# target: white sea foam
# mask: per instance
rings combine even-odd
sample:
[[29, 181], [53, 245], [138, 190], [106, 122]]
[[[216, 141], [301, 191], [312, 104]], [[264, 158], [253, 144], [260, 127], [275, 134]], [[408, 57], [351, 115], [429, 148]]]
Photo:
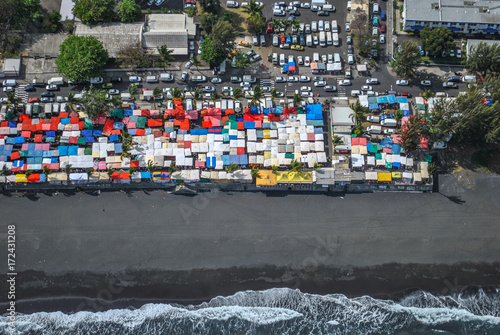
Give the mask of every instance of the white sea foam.
[[18, 317], [15, 332], [8, 328], [5, 317], [0, 318], [0, 334], [72, 334], [101, 333], [131, 335], [147, 333], [153, 335], [166, 333], [170, 334], [253, 333], [257, 332], [273, 334], [388, 334], [416, 330], [423, 334], [431, 334], [445, 330], [457, 334], [469, 334], [500, 333], [500, 314], [488, 313], [498, 311], [497, 292], [484, 292], [480, 290], [476, 293], [451, 296], [435, 296], [425, 292], [415, 292], [397, 302], [377, 299], [366, 296], [355, 298], [348, 298], [340, 294], [320, 295], [306, 294], [296, 290], [278, 288], [264, 291], [251, 291], [239, 292], [231, 296], [214, 298], [208, 302], [195, 306], [174, 306], [167, 304], [148, 304], [136, 310], [125, 309], [94, 313], [90, 312], [80, 312], [69, 315], [60, 312], [48, 313], [36, 313]]

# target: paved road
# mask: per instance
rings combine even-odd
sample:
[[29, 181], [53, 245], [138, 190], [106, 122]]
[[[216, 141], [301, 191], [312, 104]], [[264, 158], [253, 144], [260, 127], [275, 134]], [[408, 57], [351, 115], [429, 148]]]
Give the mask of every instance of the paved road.
[[[2, 215], [2, 228], [5, 233], [7, 224], [16, 224], [17, 242], [17, 270], [42, 270], [52, 273], [71, 270], [116, 271], [126, 268], [137, 270], [151, 268], [166, 270], [262, 265], [268, 264], [300, 267], [310, 262], [338, 266], [349, 265], [366, 266], [385, 263], [454, 263], [462, 261], [500, 261], [500, 177], [484, 176], [474, 181], [475, 190], [466, 190], [464, 181], [458, 183], [452, 176], [443, 176], [441, 180], [441, 194], [380, 193], [368, 194], [348, 194], [344, 196], [306, 195], [270, 195], [249, 193], [219, 194], [209, 198], [205, 196], [188, 197], [171, 195], [163, 192], [106, 193], [96, 196], [81, 193], [71, 196], [64, 195], [19, 197], [0, 196], [0, 211]], [[5, 251], [6, 234], [1, 233], [0, 248]]]

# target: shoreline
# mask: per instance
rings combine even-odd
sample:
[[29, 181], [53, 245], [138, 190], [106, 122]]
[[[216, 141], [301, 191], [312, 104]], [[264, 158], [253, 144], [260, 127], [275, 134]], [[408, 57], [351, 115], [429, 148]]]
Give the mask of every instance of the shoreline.
[[[416, 290], [422, 290], [435, 295], [447, 295], [479, 287], [486, 288], [490, 287], [497, 288], [500, 281], [500, 263], [465, 263], [452, 265], [440, 264], [389, 264], [364, 268], [347, 267], [341, 268], [323, 267], [295, 270], [284, 267], [267, 266], [256, 268], [205, 269], [186, 271], [128, 271], [116, 273], [84, 273], [78, 272], [53, 275], [32, 271], [19, 273], [17, 279], [20, 285], [17, 306], [19, 313], [30, 314], [36, 312], [56, 312], [73, 313], [79, 311], [88, 311], [97, 312], [111, 309], [138, 308], [147, 303], [163, 303], [183, 305], [196, 305], [218, 296], [228, 296], [240, 291], [279, 288], [299, 289], [301, 292], [321, 295], [330, 294], [342, 294], [350, 298], [367, 295], [379, 299], [397, 300]], [[0, 308], [5, 307], [5, 301], [0, 301]], [[81, 282], [81, 278], [85, 278], [85, 287]]]

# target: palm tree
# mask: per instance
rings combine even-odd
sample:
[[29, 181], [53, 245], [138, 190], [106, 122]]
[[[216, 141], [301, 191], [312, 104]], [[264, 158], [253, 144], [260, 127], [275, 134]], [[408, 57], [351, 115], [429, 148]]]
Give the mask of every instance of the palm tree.
[[300, 20], [299, 20], [295, 18], [290, 21], [291, 25], [292, 28], [298, 30], [300, 26]]
[[434, 96], [434, 92], [433, 92], [429, 89], [425, 91], [423, 95], [424, 98], [427, 99], [428, 99]]
[[52, 170], [49, 169], [47, 165], [46, 164], [43, 168], [42, 173], [46, 175], [47, 176], [52, 173]]
[[278, 170], [279, 167], [277, 166], [272, 166], [272, 173], [276, 174]]
[[193, 57], [189, 59], [193, 62], [193, 66], [195, 66], [198, 72], [199, 70], [199, 66], [203, 65], [202, 64], [201, 60], [196, 56]]
[[260, 106], [261, 102], [261, 98], [262, 100], [264, 97], [264, 92], [260, 87], [259, 85], [255, 85], [253, 90], [253, 94], [251, 102], [252, 107], [253, 106]]
[[344, 144], [343, 140], [340, 136], [334, 135], [332, 139], [332, 142], [333, 146], [343, 145]]
[[16, 97], [14, 92], [7, 92], [7, 100], [8, 98], [7, 106], [6, 110], [12, 114], [7, 113], [8, 116], [11, 116], [7, 119], [14, 118], [17, 110], [17, 106], [22, 102], [22, 99]]
[[287, 20], [282, 20], [282, 25], [284, 28], [286, 33], [287, 28], [292, 26], [292, 22]]
[[179, 88], [175, 87], [171, 87], [170, 89], [170, 93], [172, 97], [172, 98], [177, 99], [183, 98], [184, 96], [184, 94]]
[[193, 104], [196, 105], [198, 99], [200, 99], [202, 95], [202, 91], [199, 87], [195, 87], [194, 91], [192, 92], [193, 94]]
[[12, 170], [8, 169], [7, 165], [4, 164], [2, 168], [2, 176], [6, 176], [12, 174]]
[[272, 18], [269, 24], [273, 29], [274, 32], [276, 33], [279, 29], [281, 26], [281, 21], [280, 19]]
[[113, 96], [110, 102], [113, 107], [120, 107], [122, 104], [122, 100], [120, 96]]
[[316, 170], [322, 167], [322, 165], [316, 162], [315, 162], [313, 166], [313, 170]]
[[89, 177], [94, 173], [94, 169], [92, 168], [86, 168], [85, 170]]
[[248, 4], [249, 5], [244, 6], [242, 10], [245, 14], [246, 13], [251, 17], [260, 13], [261, 13], [263, 8], [264, 8], [265, 4], [260, 5], [257, 5], [255, 0], [250, 0]]
[[261, 176], [259, 170], [253, 167], [252, 167], [251, 171], [251, 175], [254, 180], [258, 179], [256, 178], [261, 178]]
[[172, 162], [169, 168], [169, 172], [172, 173], [176, 172], [178, 169], [175, 164], [175, 163]]
[[220, 97], [219, 93], [215, 90], [211, 92], [211, 99], [215, 102], [216, 99], [217, 101]]
[[169, 49], [168, 50], [167, 45], [163, 45], [159, 47], [158, 46], [157, 50], [161, 59], [162, 59], [164, 68], [170, 67], [170, 61], [174, 61], [174, 57], [172, 55], [174, 51], [173, 49]]
[[243, 98], [244, 98], [245, 94], [243, 92], [240, 88], [237, 88], [233, 90], [233, 99], [235, 100], [239, 100]]
[[68, 175], [73, 172], [72, 166], [71, 164], [67, 164], [64, 169], [66, 174]]
[[271, 97], [271, 99], [274, 104], [274, 99], [278, 97], [279, 97], [279, 96], [278, 92], [276, 88], [274, 88], [270, 91]]
[[153, 98], [156, 100], [160, 95], [161, 97], [162, 91], [158, 86], [157, 86], [156, 86], [153, 91]]
[[300, 172], [301, 172], [303, 168], [303, 164], [296, 160], [292, 160], [291, 165], [292, 168], [291, 171]]
[[351, 106], [350, 106], [353, 111], [350, 116], [352, 120], [356, 119], [357, 126], [360, 127], [361, 125], [366, 119], [365, 113], [368, 112], [368, 107], [363, 107], [360, 103], [358, 99], [356, 103], [357, 104], [351, 104]]
[[136, 97], [138, 95], [139, 91], [137, 86], [138, 85], [133, 83], [129, 85], [128, 90], [131, 96], [132, 97]]
[[81, 102], [80, 99], [76, 98], [74, 93], [69, 93], [67, 99], [66, 103], [69, 108], [71, 112], [75, 111], [76, 107], [75, 105], [79, 104]]
[[296, 108], [297, 107], [302, 103], [304, 99], [298, 94], [294, 94], [293, 99], [293, 104]]
[[225, 167], [226, 172], [232, 173], [238, 170], [239, 170], [239, 169], [238, 165], [232, 163], [230, 164]]
[[114, 170], [110, 168], [108, 170], [107, 168], [107, 173], [109, 178], [111, 178], [111, 176], [114, 172]]
[[151, 173], [155, 170], [155, 166], [153, 161], [152, 160], [148, 160], [147, 163], [147, 170]]

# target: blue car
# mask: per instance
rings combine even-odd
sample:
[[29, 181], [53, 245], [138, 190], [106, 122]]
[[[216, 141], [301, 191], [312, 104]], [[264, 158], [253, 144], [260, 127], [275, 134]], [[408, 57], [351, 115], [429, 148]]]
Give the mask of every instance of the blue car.
[[381, 12], [381, 19], [382, 21], [386, 21], [386, 16], [385, 12]]
[[290, 35], [286, 35], [286, 44], [291, 44], [292, 43], [291, 38], [291, 36]]
[[421, 46], [419, 45], [418, 47], [420, 51], [420, 55], [423, 56], [425, 55], [425, 53]]
[[301, 38], [299, 38], [300, 40], [300, 44], [301, 46], [305, 46], [306, 45], [305, 41], [305, 37], [303, 33], [301, 33], [299, 37]]

